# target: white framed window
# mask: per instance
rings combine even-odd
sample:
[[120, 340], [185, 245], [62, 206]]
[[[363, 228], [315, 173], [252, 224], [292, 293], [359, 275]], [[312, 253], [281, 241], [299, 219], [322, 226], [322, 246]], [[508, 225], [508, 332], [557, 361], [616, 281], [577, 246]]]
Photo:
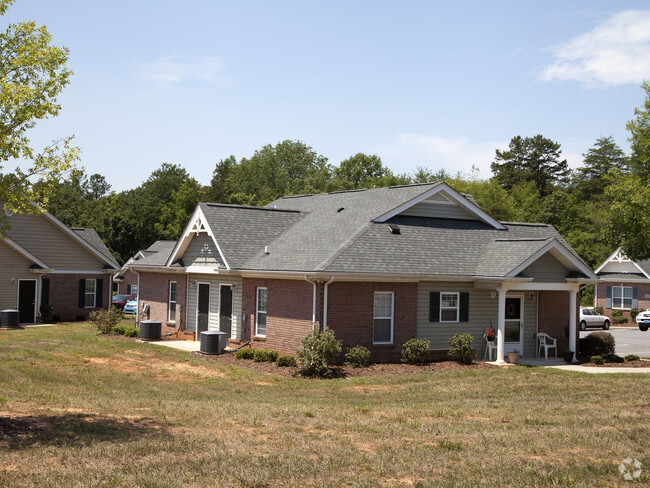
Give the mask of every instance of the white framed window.
[[440, 322], [459, 322], [459, 292], [440, 292]]
[[176, 322], [176, 306], [177, 282], [173, 281], [169, 283], [169, 291], [168, 314], [168, 321], [172, 323]]
[[138, 285], [131, 285], [129, 294], [138, 295]]
[[623, 286], [612, 286], [612, 309], [631, 309], [633, 301], [633, 287]]
[[96, 300], [96, 279], [86, 279], [85, 282], [85, 301], [84, 299], [85, 308], [95, 308]]
[[256, 312], [255, 327], [255, 336], [266, 337], [266, 330], [267, 308], [267, 288], [257, 288]]
[[373, 333], [373, 343], [378, 344], [393, 344], [393, 339], [394, 317], [393, 315], [394, 307], [394, 292], [374, 292], [374, 310]]

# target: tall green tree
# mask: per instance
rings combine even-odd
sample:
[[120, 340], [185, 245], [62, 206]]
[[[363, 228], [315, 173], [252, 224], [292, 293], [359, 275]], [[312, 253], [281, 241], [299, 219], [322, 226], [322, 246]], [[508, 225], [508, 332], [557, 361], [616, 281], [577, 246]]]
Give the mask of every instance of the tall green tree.
[[[27, 134], [41, 119], [57, 116], [61, 108], [57, 98], [68, 82], [72, 73], [66, 66], [69, 54], [67, 48], [51, 45], [52, 37], [44, 26], [40, 27], [31, 21], [9, 25], [4, 32], [0, 32], [0, 198], [8, 209], [20, 212], [31, 212], [38, 211], [31, 202], [45, 204], [54, 184], [70, 169], [79, 156], [79, 150], [71, 145], [71, 137], [54, 141], [45, 148], [34, 148]], [[0, 0], [0, 15], [4, 15], [14, 0]], [[7, 173], [5, 167], [10, 161], [17, 165], [13, 171]], [[0, 223], [5, 224], [4, 214], [0, 214]]]
[[627, 167], [628, 159], [624, 152], [615, 142], [612, 136], [608, 137], [601, 137], [597, 139], [593, 147], [583, 154], [583, 166], [576, 170], [575, 181], [576, 186], [584, 198], [590, 199], [595, 195], [601, 195], [603, 192], [607, 183], [605, 177], [610, 170], [617, 169], [626, 173]]
[[206, 190], [206, 199], [211, 202], [220, 203], [231, 203], [231, 192], [228, 179], [233, 171], [233, 169], [237, 167], [238, 163], [235, 157], [232, 155], [227, 158], [220, 161], [216, 166], [213, 172], [213, 175], [210, 186]]
[[540, 135], [532, 137], [526, 137], [516, 136], [512, 138], [507, 151], [496, 150], [495, 161], [490, 165], [495, 178], [505, 189], [510, 190], [515, 184], [530, 181], [534, 183], [542, 197], [551, 193], [555, 184], [564, 182], [569, 174], [568, 164], [566, 160], [561, 160], [561, 145]]
[[645, 92], [645, 98], [643, 107], [634, 109], [635, 118], [627, 123], [626, 127], [630, 134], [629, 140], [631, 148], [631, 154], [629, 163], [631, 171], [643, 178], [650, 178], [650, 84], [645, 82], [640, 86]]

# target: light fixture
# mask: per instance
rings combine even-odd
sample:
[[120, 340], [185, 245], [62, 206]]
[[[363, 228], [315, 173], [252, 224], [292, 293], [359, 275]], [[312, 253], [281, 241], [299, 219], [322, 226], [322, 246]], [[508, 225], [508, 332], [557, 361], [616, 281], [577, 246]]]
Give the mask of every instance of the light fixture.
[[533, 299], [534, 295], [534, 292], [533, 291], [529, 291], [528, 296], [529, 299]]
[[491, 293], [491, 298], [493, 299], [497, 297], [497, 292], [494, 290], [492, 290]]

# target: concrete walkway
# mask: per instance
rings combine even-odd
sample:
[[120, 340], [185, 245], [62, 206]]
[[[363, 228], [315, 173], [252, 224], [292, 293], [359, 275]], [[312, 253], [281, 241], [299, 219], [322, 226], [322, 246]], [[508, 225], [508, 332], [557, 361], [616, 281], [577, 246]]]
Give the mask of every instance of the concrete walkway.
[[177, 340], [175, 341], [141, 341], [143, 342], [147, 342], [151, 344], [168, 347], [189, 352], [200, 351], [200, 341], [195, 341]]

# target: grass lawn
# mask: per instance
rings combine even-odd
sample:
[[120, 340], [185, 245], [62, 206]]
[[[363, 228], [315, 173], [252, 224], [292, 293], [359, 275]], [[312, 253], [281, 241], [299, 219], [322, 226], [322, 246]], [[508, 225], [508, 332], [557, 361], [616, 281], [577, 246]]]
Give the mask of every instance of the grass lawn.
[[[100, 338], [89, 324], [65, 324], [57, 326], [0, 332], [0, 486], [77, 487], [414, 487], [529, 487], [558, 486], [591, 487], [637, 486], [650, 482], [650, 374], [594, 375], [523, 367], [326, 380], [284, 378], [189, 357], [188, 353], [143, 343], [123, 342]], [[644, 463], [638, 482], [625, 481], [617, 468], [627, 456]]]

